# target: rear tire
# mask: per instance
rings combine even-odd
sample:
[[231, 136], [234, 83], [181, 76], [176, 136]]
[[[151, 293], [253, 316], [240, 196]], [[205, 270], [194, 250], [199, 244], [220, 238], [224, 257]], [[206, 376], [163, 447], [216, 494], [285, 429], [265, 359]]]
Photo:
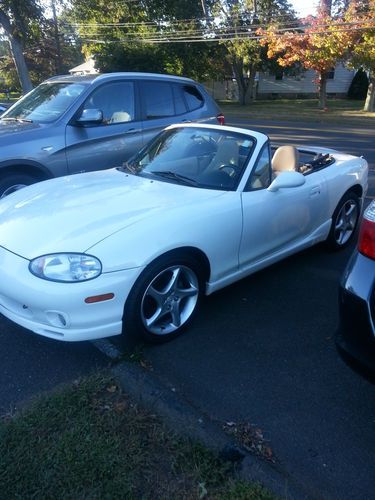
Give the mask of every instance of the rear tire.
[[354, 236], [360, 215], [360, 204], [359, 197], [353, 191], [349, 191], [342, 197], [333, 214], [332, 219], [332, 223], [329, 235], [326, 241], [329, 247], [334, 250], [338, 250], [347, 246], [352, 240]]
[[203, 281], [199, 261], [191, 255], [182, 253], [162, 256], [146, 267], [134, 285], [125, 304], [123, 322], [123, 333], [127, 336], [141, 335], [145, 341], [153, 343], [163, 343], [173, 339], [182, 333], [191, 322], [197, 311], [203, 288]]
[[30, 185], [38, 181], [36, 178], [26, 174], [11, 174], [6, 176], [0, 180], [0, 199], [22, 188]]

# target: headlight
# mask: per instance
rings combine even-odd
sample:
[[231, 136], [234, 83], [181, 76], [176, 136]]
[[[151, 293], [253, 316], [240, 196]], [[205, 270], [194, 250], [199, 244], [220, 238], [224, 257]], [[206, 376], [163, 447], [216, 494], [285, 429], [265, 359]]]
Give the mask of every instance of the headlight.
[[100, 275], [102, 269], [101, 262], [95, 257], [90, 255], [74, 253], [62, 253], [60, 254], [52, 254], [39, 257], [31, 261], [29, 265], [30, 272], [36, 276], [43, 279], [59, 282], [80, 282], [93, 279]]

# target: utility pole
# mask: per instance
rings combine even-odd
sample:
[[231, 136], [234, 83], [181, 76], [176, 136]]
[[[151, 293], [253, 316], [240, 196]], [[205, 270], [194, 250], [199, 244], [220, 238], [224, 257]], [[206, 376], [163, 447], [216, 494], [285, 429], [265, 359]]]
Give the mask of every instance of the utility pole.
[[62, 64], [61, 49], [59, 33], [57, 16], [56, 13], [56, 9], [55, 0], [51, 0], [51, 6], [53, 18], [54, 34], [57, 57], [56, 70], [57, 74], [61, 74], [62, 72]]
[[204, 16], [206, 19], [208, 16], [208, 12], [206, 2], [206, 0], [201, 0], [201, 3]]

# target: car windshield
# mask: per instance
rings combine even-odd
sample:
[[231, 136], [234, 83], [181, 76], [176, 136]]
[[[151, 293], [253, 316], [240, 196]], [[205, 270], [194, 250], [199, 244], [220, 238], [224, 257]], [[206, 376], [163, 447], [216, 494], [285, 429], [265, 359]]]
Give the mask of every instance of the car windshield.
[[147, 146], [135, 157], [126, 164], [125, 168], [133, 174], [155, 177], [165, 181], [205, 188], [223, 190], [235, 190], [237, 187], [255, 144], [255, 138], [247, 135], [214, 128], [186, 127], [180, 127], [164, 131], [151, 143]]
[[2, 115], [1, 119], [7, 121], [17, 120], [24, 121], [41, 122], [43, 123], [52, 122], [59, 118], [71, 105], [83, 91], [87, 87], [87, 83], [61, 82], [47, 82], [40, 85], [10, 108], [7, 112]]

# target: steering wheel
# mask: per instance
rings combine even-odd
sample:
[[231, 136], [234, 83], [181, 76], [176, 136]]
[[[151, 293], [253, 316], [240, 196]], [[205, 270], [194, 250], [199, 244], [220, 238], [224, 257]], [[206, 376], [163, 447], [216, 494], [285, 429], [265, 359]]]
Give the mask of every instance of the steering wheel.
[[213, 137], [212, 136], [208, 136], [200, 135], [195, 134], [193, 138], [194, 140], [200, 144], [210, 144], [215, 150], [216, 152], [217, 147], [217, 143]]
[[218, 171], [219, 170], [227, 174], [229, 177], [234, 178], [239, 174], [239, 168], [237, 165], [231, 164], [223, 164], [218, 167]]

